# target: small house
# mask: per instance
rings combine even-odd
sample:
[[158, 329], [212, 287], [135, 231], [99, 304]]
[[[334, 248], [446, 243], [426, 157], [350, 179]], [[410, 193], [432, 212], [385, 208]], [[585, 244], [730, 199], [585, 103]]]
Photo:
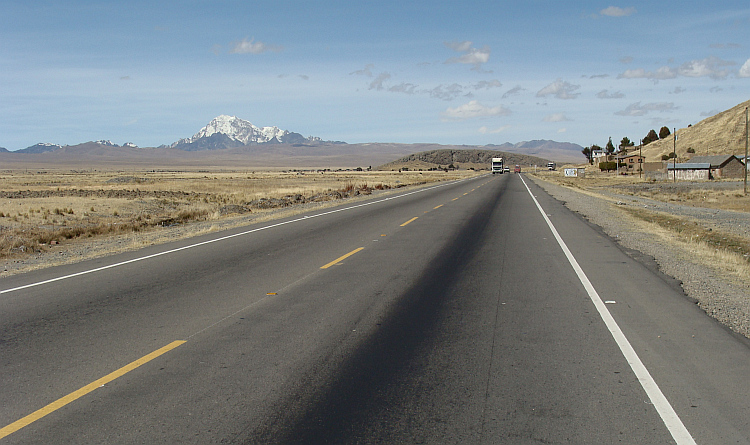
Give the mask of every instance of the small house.
[[700, 181], [698, 180], [706, 181], [711, 179], [711, 164], [707, 163], [695, 163], [692, 162], [688, 163], [675, 163], [677, 164], [669, 163], [667, 166], [667, 180], [673, 178], [677, 180], [690, 181]]
[[704, 164], [706, 163], [710, 164], [710, 179], [735, 178], [744, 178], [746, 168], [739, 157], [732, 155], [716, 155], [714, 156], [695, 156], [690, 159], [690, 163]]
[[603, 150], [594, 150], [591, 155], [593, 165], [597, 165], [602, 162], [609, 162], [615, 160], [615, 155], [607, 152]]
[[626, 154], [628, 153], [624, 152], [616, 156], [616, 158], [618, 165], [618, 172], [637, 172], [642, 170], [642, 166], [646, 158], [636, 153]]

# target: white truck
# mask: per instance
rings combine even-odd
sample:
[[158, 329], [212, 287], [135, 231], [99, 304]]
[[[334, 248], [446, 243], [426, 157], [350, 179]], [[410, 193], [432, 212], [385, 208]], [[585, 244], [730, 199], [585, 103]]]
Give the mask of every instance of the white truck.
[[493, 174], [494, 174], [498, 173], [503, 174], [503, 158], [492, 158], [491, 170]]

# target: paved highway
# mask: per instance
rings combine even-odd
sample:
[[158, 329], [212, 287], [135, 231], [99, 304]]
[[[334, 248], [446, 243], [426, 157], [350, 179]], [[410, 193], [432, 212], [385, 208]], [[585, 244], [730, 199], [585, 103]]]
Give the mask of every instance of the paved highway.
[[309, 444], [394, 443], [531, 444], [548, 443], [705, 444], [750, 443], [750, 343], [717, 325], [681, 294], [678, 284], [656, 272], [648, 260], [625, 250], [546, 194], [522, 174], [506, 174], [437, 185], [285, 219], [106, 258], [7, 278], [0, 281], [0, 443], [304, 443]]

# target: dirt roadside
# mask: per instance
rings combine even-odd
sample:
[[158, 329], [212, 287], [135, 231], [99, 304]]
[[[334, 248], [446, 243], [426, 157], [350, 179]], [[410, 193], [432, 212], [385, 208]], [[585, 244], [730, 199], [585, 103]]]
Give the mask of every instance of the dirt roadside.
[[[680, 281], [687, 297], [694, 301], [708, 314], [733, 331], [750, 338], [750, 267], [746, 246], [750, 245], [750, 213], [701, 207], [680, 202], [666, 202], [646, 197], [649, 187], [655, 187], [650, 183], [630, 184], [623, 187], [587, 187], [582, 185], [568, 186], [552, 177], [543, 175], [527, 175], [548, 193], [597, 226], [627, 249], [632, 249], [653, 258], [662, 272]], [[734, 239], [741, 247], [734, 253], [734, 243], [726, 242]], [[717, 246], [712, 243], [713, 238], [728, 245]], [[693, 190], [714, 185], [694, 185]], [[699, 234], [711, 236], [706, 242]], [[736, 183], [728, 187], [737, 187]], [[686, 228], [692, 231], [686, 234]]]

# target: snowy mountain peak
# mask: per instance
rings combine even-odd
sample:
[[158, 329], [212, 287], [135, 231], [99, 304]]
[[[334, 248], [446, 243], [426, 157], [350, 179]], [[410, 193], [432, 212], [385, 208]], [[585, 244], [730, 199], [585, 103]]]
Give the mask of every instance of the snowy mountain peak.
[[233, 116], [221, 115], [215, 118], [192, 137], [187, 139], [183, 139], [172, 145], [187, 144], [194, 143], [201, 139], [210, 137], [216, 134], [222, 134], [234, 141], [247, 145], [254, 143], [266, 143], [276, 138], [280, 143], [284, 137], [290, 133], [277, 127], [257, 127], [250, 122]]
[[307, 138], [298, 133], [283, 130], [275, 126], [258, 127], [247, 121], [234, 116], [220, 115], [211, 120], [207, 125], [190, 138], [185, 138], [164, 147], [174, 148], [191, 151], [198, 150], [231, 148], [249, 145], [273, 143], [292, 144], [319, 144], [324, 142], [319, 138], [311, 136]]

